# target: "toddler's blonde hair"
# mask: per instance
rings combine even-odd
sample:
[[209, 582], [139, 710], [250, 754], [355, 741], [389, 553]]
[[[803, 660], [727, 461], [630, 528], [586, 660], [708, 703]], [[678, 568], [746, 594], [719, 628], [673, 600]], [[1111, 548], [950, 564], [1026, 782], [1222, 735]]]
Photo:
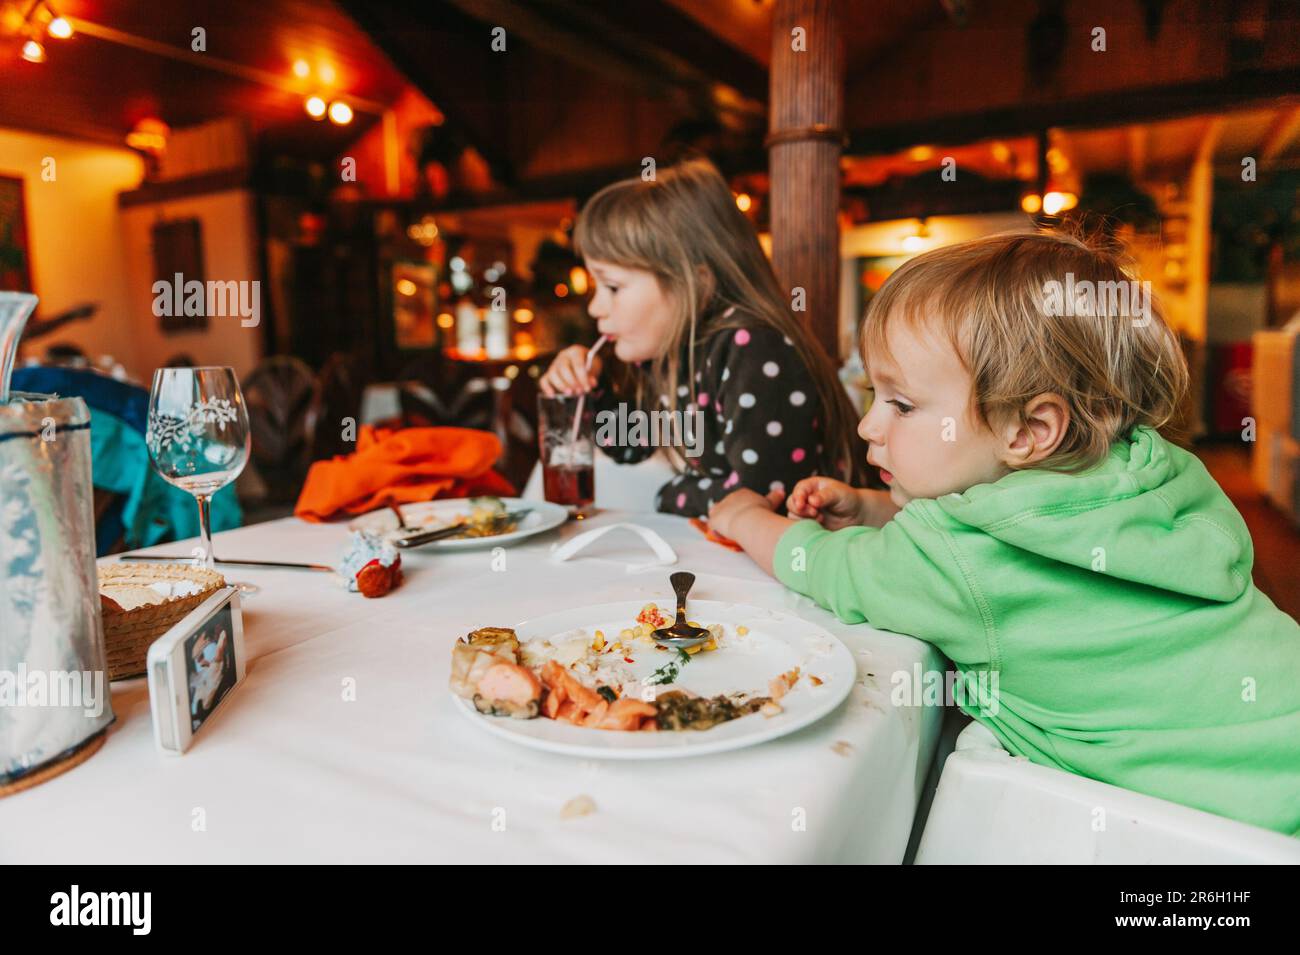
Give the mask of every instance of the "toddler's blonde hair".
[[972, 377], [974, 405], [983, 424], [1024, 423], [1025, 404], [1036, 395], [1055, 392], [1068, 403], [1070, 418], [1066, 434], [1054, 454], [1034, 466], [1074, 472], [1101, 463], [1113, 442], [1127, 437], [1139, 424], [1159, 428], [1174, 420], [1189, 383], [1186, 359], [1154, 296], [1142, 295], [1140, 308], [1111, 309], [1063, 308], [1065, 292], [1089, 288], [1103, 292], [1093, 300], [1121, 301], [1108, 294], [1112, 289], [1137, 290], [1136, 273], [1115, 253], [1067, 233], [1037, 232], [1000, 234], [937, 249], [911, 259], [894, 272], [871, 301], [862, 327], [863, 356], [888, 355], [885, 332], [893, 321], [935, 330], [946, 336]]

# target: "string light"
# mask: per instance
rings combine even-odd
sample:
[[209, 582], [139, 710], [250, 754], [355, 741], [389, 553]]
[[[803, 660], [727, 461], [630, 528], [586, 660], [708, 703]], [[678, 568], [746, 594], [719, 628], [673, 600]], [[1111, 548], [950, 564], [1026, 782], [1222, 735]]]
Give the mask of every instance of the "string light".
[[579, 295], [585, 295], [589, 286], [586, 271], [580, 266], [575, 266], [570, 271], [569, 284], [574, 292]]
[[342, 101], [335, 101], [329, 105], [329, 117], [332, 122], [340, 126], [349, 124], [353, 118], [353, 111], [348, 104]]
[[922, 218], [918, 223], [916, 231], [904, 237], [901, 243], [903, 251], [910, 254], [922, 251], [928, 243], [929, 232], [925, 222]]
[[[43, 63], [46, 58], [46, 50], [41, 40], [44, 35], [61, 40], [70, 38], [74, 32], [71, 22], [59, 14], [47, 0], [38, 0], [32, 4], [17, 31], [27, 37], [20, 47], [21, 58], [32, 63]], [[42, 25], [39, 15], [48, 16], [49, 20]]]

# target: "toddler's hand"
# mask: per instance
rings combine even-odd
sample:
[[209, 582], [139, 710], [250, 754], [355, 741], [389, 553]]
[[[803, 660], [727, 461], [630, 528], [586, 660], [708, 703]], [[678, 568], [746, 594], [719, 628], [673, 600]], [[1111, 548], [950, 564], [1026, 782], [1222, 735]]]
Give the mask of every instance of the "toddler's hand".
[[816, 476], [799, 481], [786, 501], [787, 511], [791, 516], [816, 520], [829, 530], [835, 530], [864, 523], [866, 517], [863, 499], [856, 489], [843, 482], [826, 477]]
[[757, 507], [772, 512], [779, 506], [783, 496], [782, 492], [774, 490], [765, 496], [743, 487], [731, 492], [728, 496], [713, 504], [709, 509], [708, 522], [711, 530], [728, 538], [736, 538], [735, 528], [744, 518], [745, 512]]
[[602, 367], [600, 355], [594, 356], [589, 372], [586, 366], [587, 357], [589, 349], [585, 346], [573, 345], [560, 351], [539, 382], [540, 389], [545, 396], [585, 394], [595, 387]]

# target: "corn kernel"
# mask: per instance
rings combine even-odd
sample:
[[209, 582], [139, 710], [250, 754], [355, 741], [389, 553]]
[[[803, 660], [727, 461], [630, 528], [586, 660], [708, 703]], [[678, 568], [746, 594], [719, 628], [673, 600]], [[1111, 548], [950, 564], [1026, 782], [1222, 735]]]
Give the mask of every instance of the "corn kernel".
[[737, 626], [736, 631], [739, 636], [743, 636], [749, 633], [749, 628], [743, 625], [739, 625], [741, 626]]
[[697, 621], [691, 620], [687, 622], [690, 627], [696, 628], [700, 628], [700, 625]]
[[711, 639], [709, 641], [702, 645], [702, 649], [706, 651], [713, 651], [717, 649], [717, 644], [715, 640]]
[[602, 630], [595, 630], [595, 637], [592, 644], [593, 649], [598, 650], [602, 649], [605, 645], [605, 639]]

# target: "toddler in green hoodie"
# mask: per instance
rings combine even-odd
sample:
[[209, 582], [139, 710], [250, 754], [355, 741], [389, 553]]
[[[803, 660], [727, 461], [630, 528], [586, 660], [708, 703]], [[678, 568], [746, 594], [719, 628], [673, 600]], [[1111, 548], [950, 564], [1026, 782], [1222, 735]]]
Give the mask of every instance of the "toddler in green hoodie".
[[712, 529], [738, 541], [764, 569], [849, 622], [865, 622], [932, 642], [956, 664], [965, 685], [985, 692], [955, 694], [957, 705], [990, 728], [1010, 752], [1053, 767], [1288, 834], [1300, 834], [1300, 627], [1252, 584], [1253, 543], [1239, 514], [1196, 458], [1159, 435], [1185, 396], [1188, 376], [1181, 349], [1144, 283], [1135, 282], [1116, 257], [1070, 236], [1040, 233], [993, 236], [920, 255], [897, 269], [870, 304], [861, 341], [875, 398], [858, 429], [889, 491], [860, 490], [823, 476], [800, 481], [785, 504], [796, 520], [775, 513], [784, 495], [738, 490], [711, 509]]

